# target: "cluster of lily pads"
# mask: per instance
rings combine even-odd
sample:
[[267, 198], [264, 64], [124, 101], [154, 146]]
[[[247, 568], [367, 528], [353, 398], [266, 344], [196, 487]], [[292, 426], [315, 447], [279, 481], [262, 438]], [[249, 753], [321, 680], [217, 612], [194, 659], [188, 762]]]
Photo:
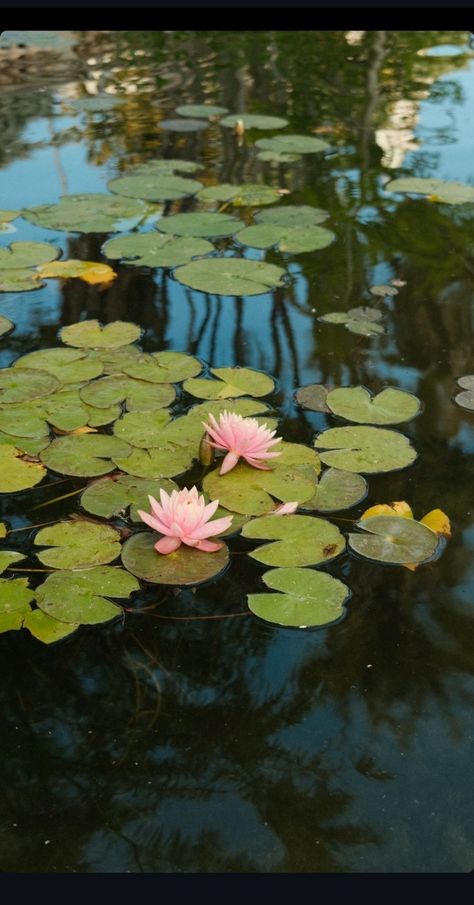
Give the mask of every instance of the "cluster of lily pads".
[[[301, 388], [296, 400], [306, 408], [322, 408], [353, 424], [322, 431], [311, 447], [283, 440], [269, 470], [258, 470], [242, 460], [224, 476], [214, 464], [204, 467], [200, 481], [207, 501], [219, 500], [218, 517], [233, 515], [222, 548], [214, 554], [183, 546], [167, 556], [156, 552], [157, 532], [144, 530], [137, 510], [148, 509], [148, 496], [189, 484], [199, 462], [204, 420], [228, 411], [276, 428], [272, 410], [262, 399], [274, 393], [274, 378], [251, 368], [227, 367], [207, 369], [193, 356], [171, 351], [144, 353], [137, 344], [142, 331], [136, 324], [117, 321], [103, 327], [93, 319], [62, 328], [60, 335], [63, 346], [28, 353], [0, 372], [0, 493], [16, 493], [38, 485], [48, 473], [86, 479], [78, 510], [69, 519], [41, 528], [34, 534], [32, 553], [52, 573], [33, 591], [25, 578], [0, 579], [0, 631], [25, 628], [46, 644], [72, 634], [80, 625], [108, 622], [124, 613], [117, 601], [140, 589], [139, 581], [162, 585], [193, 586], [217, 577], [228, 567], [230, 553], [227, 540], [240, 532], [245, 539], [266, 541], [248, 552], [250, 557], [271, 568], [262, 577], [271, 593], [247, 595], [251, 611], [272, 623], [300, 627], [325, 625], [342, 618], [350, 590], [339, 578], [308, 568], [329, 564], [346, 549], [346, 539], [334, 524], [314, 513], [328, 514], [358, 504], [368, 492], [364, 475], [400, 469], [412, 463], [417, 455], [406, 436], [386, 427], [415, 418], [421, 402], [410, 393], [388, 387], [374, 397], [361, 386], [323, 390], [315, 407], [311, 387]], [[393, 511], [389, 517], [385, 514], [363, 518], [356, 525], [363, 533], [349, 533], [348, 544], [356, 553], [380, 562], [416, 564], [435, 556], [440, 538], [435, 528]], [[25, 555], [9, 548], [7, 528], [3, 526], [6, 548], [0, 551], [0, 568], [15, 571]], [[276, 515], [281, 503], [297, 503], [302, 514]], [[176, 415], [172, 408], [178, 396], [192, 404], [186, 414]], [[122, 566], [109, 565], [120, 557]]]

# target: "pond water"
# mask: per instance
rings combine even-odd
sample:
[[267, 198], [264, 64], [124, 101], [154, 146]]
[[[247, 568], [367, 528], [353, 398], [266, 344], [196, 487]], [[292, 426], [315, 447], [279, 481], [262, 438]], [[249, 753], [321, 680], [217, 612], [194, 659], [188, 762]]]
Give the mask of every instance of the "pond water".
[[[104, 32], [3, 33], [0, 42], [1, 117], [0, 206], [4, 211], [58, 202], [60, 195], [107, 191], [107, 182], [152, 159], [183, 159], [203, 164], [197, 178], [204, 183], [259, 183], [285, 190], [280, 202], [326, 209], [336, 240], [325, 249], [299, 254], [244, 248], [232, 239], [219, 240], [221, 251], [285, 268], [283, 286], [257, 296], [220, 296], [183, 287], [169, 271], [110, 261], [100, 251], [107, 234], [50, 231], [19, 217], [0, 236], [2, 248], [21, 240], [53, 243], [68, 258], [111, 263], [118, 276], [110, 285], [51, 279], [39, 291], [0, 293], [0, 313], [14, 322], [16, 330], [1, 339], [0, 365], [5, 368], [26, 352], [59, 345], [58, 328], [86, 319], [134, 321], [145, 330], [140, 345], [148, 352], [171, 350], [192, 354], [212, 367], [240, 365], [264, 371], [278, 380], [271, 402], [281, 415], [277, 432], [286, 439], [311, 446], [315, 433], [343, 422], [296, 405], [294, 392], [305, 384], [362, 385], [375, 392], [388, 385], [415, 393], [424, 406], [421, 415], [402, 428], [419, 454], [413, 466], [370, 478], [366, 500], [329, 518], [344, 531], [372, 504], [406, 499], [417, 517], [440, 507], [452, 521], [452, 537], [440, 558], [413, 571], [364, 560], [347, 551], [329, 567], [352, 591], [345, 618], [321, 630], [284, 629], [249, 614], [245, 595], [263, 590], [261, 565], [245, 555], [249, 542], [235, 541], [230, 567], [221, 579], [194, 589], [148, 585], [136, 600], [137, 612], [110, 624], [84, 627], [65, 641], [48, 647], [21, 630], [0, 634], [3, 759], [0, 870], [8, 872], [467, 872], [473, 861], [473, 801], [468, 792], [472, 761], [472, 664], [474, 415], [454, 404], [458, 378], [473, 372], [473, 205], [444, 204], [387, 190], [390, 179], [408, 176], [448, 179], [473, 185], [474, 53], [468, 32]], [[284, 117], [292, 133], [323, 138], [330, 150], [283, 163], [258, 159], [254, 142], [272, 133], [246, 129], [241, 136], [213, 120], [193, 132], [162, 128], [159, 122], [177, 118], [177, 106], [207, 102], [238, 112]], [[78, 495], [55, 500], [86, 485], [86, 480], [52, 475], [28, 491], [1, 495], [2, 517], [10, 531], [65, 518], [79, 511]], [[384, 333], [365, 338], [317, 318], [363, 305], [383, 310]], [[98, 95], [121, 100], [109, 109], [78, 111], [70, 101]], [[369, 287], [400, 280], [397, 296], [373, 297]], [[31, 555], [32, 530], [17, 530], [14, 548]], [[196, 209], [194, 199], [162, 205], [163, 215]], [[253, 208], [233, 208], [249, 224]], [[31, 572], [33, 587], [45, 576]]]

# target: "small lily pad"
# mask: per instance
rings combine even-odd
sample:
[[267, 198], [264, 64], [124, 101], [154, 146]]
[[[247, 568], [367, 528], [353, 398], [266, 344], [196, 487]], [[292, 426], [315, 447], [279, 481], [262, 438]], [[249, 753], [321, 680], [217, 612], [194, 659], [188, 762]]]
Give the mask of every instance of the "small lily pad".
[[0, 271], [29, 268], [55, 260], [59, 255], [59, 250], [53, 246], [47, 243], [19, 241], [14, 243], [8, 248], [4, 247], [0, 248]]
[[106, 622], [116, 618], [122, 614], [122, 608], [105, 598], [127, 598], [135, 591], [139, 590], [138, 582], [129, 573], [115, 567], [97, 566], [93, 568], [81, 571], [60, 571], [50, 575], [36, 591], [36, 601], [41, 610], [59, 621], [70, 624], [96, 624]]
[[79, 322], [62, 328], [60, 335], [61, 340], [67, 345], [83, 348], [94, 349], [115, 349], [133, 342], [140, 338], [142, 330], [139, 326], [133, 323], [118, 321], [102, 326], [98, 320], [92, 319]]
[[262, 579], [267, 586], [281, 593], [254, 593], [247, 596], [249, 608], [256, 616], [268, 622], [282, 626], [304, 628], [317, 628], [339, 621], [344, 614], [344, 605], [350, 595], [350, 590], [344, 583], [328, 574], [302, 568], [287, 568], [283, 569], [273, 569], [263, 574]]
[[369, 291], [374, 295], [382, 297], [390, 297], [398, 295], [398, 289], [392, 285], [381, 284], [370, 287]]
[[37, 268], [37, 271], [43, 279], [56, 278], [63, 279], [78, 278], [91, 285], [109, 283], [116, 279], [117, 275], [110, 266], [102, 263], [70, 259], [64, 261], [54, 262]]
[[224, 237], [234, 234], [242, 225], [242, 221], [227, 214], [211, 213], [182, 213], [161, 218], [154, 227], [161, 232], [177, 236], [198, 237]]
[[454, 401], [459, 405], [467, 410], [474, 411], [474, 375], [467, 375], [458, 379], [457, 384], [463, 388], [463, 392], [459, 393], [454, 397]]
[[258, 223], [275, 226], [283, 227], [287, 229], [295, 228], [300, 229], [304, 227], [313, 227], [323, 222], [329, 217], [329, 213], [325, 210], [307, 205], [285, 205], [283, 206], [273, 207], [257, 213], [255, 218]]
[[297, 404], [306, 409], [313, 411], [325, 413], [331, 412], [326, 403], [326, 399], [329, 391], [333, 387], [329, 387], [319, 384], [312, 384], [298, 389], [295, 395]]
[[84, 351], [72, 348], [53, 348], [34, 351], [23, 356], [14, 362], [13, 368], [39, 369], [53, 375], [62, 384], [75, 383], [90, 380], [100, 376], [103, 372], [103, 366], [101, 362], [91, 360]]
[[18, 562], [25, 559], [25, 554], [16, 551], [4, 550], [0, 550], [0, 574], [3, 574], [8, 567], [13, 563]]
[[363, 424], [370, 424], [381, 425], [396, 424], [411, 420], [420, 412], [421, 406], [420, 400], [411, 393], [390, 387], [373, 396], [362, 386], [355, 387], [340, 387], [329, 392], [326, 399], [326, 404], [332, 413], [347, 420]]
[[124, 365], [123, 369], [124, 373], [136, 379], [153, 383], [178, 383], [183, 381], [187, 378], [194, 377], [202, 371], [202, 364], [198, 359], [188, 354], [171, 351], [160, 351], [147, 356], [143, 354], [131, 363]]
[[376, 322], [383, 318], [383, 313], [367, 306], [360, 306], [345, 312], [331, 312], [319, 317], [318, 320], [325, 323], [342, 324], [351, 332], [359, 335], [370, 336], [385, 333], [384, 327]]
[[46, 204], [24, 209], [21, 215], [30, 222], [43, 228], [69, 232], [104, 233], [126, 231], [136, 226], [148, 215], [150, 208], [144, 201], [106, 194], [87, 193], [63, 196], [57, 204]]
[[198, 260], [177, 269], [173, 275], [179, 282], [196, 290], [207, 293], [230, 296], [249, 296], [267, 293], [277, 287], [281, 286], [285, 270], [272, 264], [231, 257]]
[[329, 429], [319, 434], [313, 444], [321, 450], [320, 455], [322, 461], [329, 466], [356, 473], [378, 473], [401, 469], [413, 463], [418, 455], [406, 437], [395, 431], [369, 426], [349, 426]]
[[59, 388], [59, 382], [54, 376], [40, 369], [32, 369], [24, 370], [13, 368], [0, 369], [0, 403], [11, 405], [19, 404], [48, 395]]
[[15, 328], [15, 324], [6, 317], [0, 314], [0, 337], [8, 333]]
[[120, 259], [133, 266], [164, 267], [173, 267], [189, 263], [193, 258], [207, 255], [215, 251], [214, 246], [208, 241], [198, 238], [175, 237], [168, 235], [154, 233], [138, 234], [112, 239], [105, 243], [102, 250], [105, 255], [112, 259]]
[[65, 638], [72, 634], [79, 628], [79, 624], [67, 624], [56, 619], [39, 609], [32, 610], [30, 609], [23, 619], [23, 628], [27, 629], [36, 639], [44, 643], [49, 644], [54, 643]]
[[329, 512], [347, 509], [357, 504], [367, 496], [368, 486], [362, 475], [347, 471], [342, 471], [334, 468], [330, 468], [324, 471], [318, 483], [312, 498], [300, 504], [302, 509]]
[[155, 411], [169, 405], [174, 401], [176, 394], [174, 387], [170, 384], [154, 384], [149, 381], [139, 380], [127, 375], [116, 374], [101, 378], [86, 385], [79, 391], [81, 400], [88, 405], [102, 408], [125, 401], [127, 410], [132, 411]]
[[386, 191], [425, 195], [429, 196], [430, 200], [450, 204], [474, 203], [474, 187], [461, 183], [439, 179], [409, 177], [392, 180], [385, 187]]
[[[76, 436], [57, 438], [40, 455], [41, 461], [49, 468], [59, 473], [79, 477], [85, 477], [103, 475], [115, 469], [111, 456], [119, 456], [126, 457], [131, 453], [132, 447], [127, 443], [113, 436], [98, 434], [84, 434]], [[0, 456], [2, 453], [2, 447], [0, 447]], [[26, 465], [31, 463], [21, 463]]]
[[234, 128], [238, 123], [242, 123], [246, 129], [271, 130], [283, 128], [288, 125], [288, 121], [282, 118], [273, 116], [255, 114], [241, 113], [232, 114], [220, 120], [220, 125], [229, 128]]
[[356, 523], [356, 527], [363, 529], [367, 534], [349, 533], [349, 545], [354, 551], [367, 558], [381, 562], [393, 564], [418, 563], [431, 558], [437, 548], [439, 540], [438, 535], [428, 527], [413, 519], [396, 516], [373, 516], [362, 520]]
[[42, 288], [45, 284], [41, 279], [38, 273], [25, 269], [17, 269], [7, 270], [0, 270], [0, 292], [22, 292], [36, 290]]
[[197, 196], [198, 200], [206, 202], [230, 202], [235, 206], [259, 207], [272, 204], [280, 199], [280, 194], [278, 189], [268, 186], [251, 183], [239, 185], [224, 184], [207, 187], [201, 190]]
[[36, 554], [44, 565], [59, 569], [82, 569], [111, 562], [120, 555], [120, 533], [110, 526], [83, 520], [63, 521], [42, 529], [37, 533], [34, 542], [36, 546], [49, 546], [53, 548]]
[[265, 396], [273, 392], [275, 386], [273, 378], [261, 372], [252, 369], [235, 367], [236, 368], [214, 368], [210, 371], [217, 380], [201, 379], [189, 379], [184, 381], [183, 389], [192, 395], [202, 399], [218, 399], [231, 398], [246, 395], [257, 397]]
[[123, 546], [122, 553], [122, 561], [125, 568], [134, 575], [151, 583], [182, 586], [195, 586], [214, 578], [221, 574], [227, 568], [229, 561], [229, 552], [226, 545], [216, 552], [212, 553], [206, 553], [182, 544], [174, 553], [163, 555], [155, 550], [154, 545], [160, 537], [156, 532], [141, 532], [130, 537]]
[[334, 233], [322, 227], [316, 226], [287, 227], [270, 224], [258, 224], [240, 230], [237, 236], [238, 242], [245, 246], [264, 249], [276, 246], [280, 252], [298, 254], [323, 249], [332, 243], [335, 238]]
[[277, 152], [303, 154], [317, 153], [330, 150], [330, 145], [321, 139], [310, 136], [295, 134], [286, 134], [256, 141], [256, 145], [260, 150]]
[[164, 489], [169, 495], [178, 486], [172, 481], [162, 477], [151, 480], [128, 475], [124, 475], [116, 480], [108, 477], [99, 480], [89, 485], [81, 496], [81, 506], [89, 513], [106, 518], [125, 515], [130, 506], [130, 519], [135, 522], [141, 521], [137, 509], [148, 511], [149, 507], [149, 494], [159, 500], [159, 490]]
[[200, 118], [207, 117], [213, 117], [222, 116], [228, 113], [228, 108], [216, 105], [198, 104], [185, 104], [187, 105], [182, 105], [176, 108], [176, 113], [181, 116], [188, 117], [196, 117]]
[[117, 178], [108, 182], [108, 187], [113, 193], [132, 198], [136, 198], [154, 202], [181, 199], [197, 193], [203, 187], [201, 183], [195, 180], [174, 175], [163, 175], [158, 173], [154, 175], [134, 175]]
[[209, 126], [209, 122], [204, 120], [188, 118], [190, 119], [171, 119], [161, 120], [159, 123], [159, 127], [164, 130], [182, 132], [195, 132], [206, 128]]
[[263, 538], [274, 542], [257, 548], [248, 555], [267, 565], [282, 567], [294, 567], [314, 565], [330, 561], [345, 549], [345, 540], [338, 528], [325, 519], [293, 514], [279, 518], [270, 515], [250, 520], [242, 529], [242, 536], [250, 539]]
[[42, 480], [46, 473], [46, 469], [39, 463], [26, 461], [20, 457], [24, 454], [20, 450], [8, 444], [1, 443], [0, 446], [0, 493], [11, 493], [29, 488], [36, 485]]

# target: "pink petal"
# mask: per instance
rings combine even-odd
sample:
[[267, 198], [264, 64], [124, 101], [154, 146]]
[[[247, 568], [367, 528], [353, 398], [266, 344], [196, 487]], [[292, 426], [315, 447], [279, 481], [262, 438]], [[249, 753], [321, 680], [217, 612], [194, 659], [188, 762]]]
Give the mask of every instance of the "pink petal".
[[239, 456], [232, 452], [228, 452], [224, 458], [221, 466], [219, 474], [223, 475], [227, 473], [235, 467], [238, 462]]
[[166, 510], [166, 507], [162, 507], [154, 497], [149, 495], [148, 497], [150, 505], [152, 512], [152, 514], [158, 518], [162, 518]]
[[202, 540], [196, 545], [196, 549], [197, 549], [203, 552], [207, 552], [209, 553], [216, 552], [224, 546], [224, 543], [219, 543], [211, 542], [206, 540]]
[[233, 516], [227, 516], [207, 523], [198, 528], [194, 529], [193, 533], [193, 537], [199, 539], [204, 539], [208, 537], [216, 535], [229, 528], [233, 520]]
[[163, 537], [154, 545], [156, 550], [160, 553], [165, 555], [173, 552], [178, 549], [181, 544], [181, 540], [176, 537]]
[[141, 510], [137, 510], [139, 516], [144, 522], [155, 530], [163, 534], [168, 535], [172, 534], [169, 528], [165, 525], [159, 520], [152, 515]]
[[275, 508], [270, 514], [275, 515], [284, 515], [291, 514], [295, 513], [298, 507], [298, 501], [292, 501], [294, 502], [289, 502], [280, 505]]

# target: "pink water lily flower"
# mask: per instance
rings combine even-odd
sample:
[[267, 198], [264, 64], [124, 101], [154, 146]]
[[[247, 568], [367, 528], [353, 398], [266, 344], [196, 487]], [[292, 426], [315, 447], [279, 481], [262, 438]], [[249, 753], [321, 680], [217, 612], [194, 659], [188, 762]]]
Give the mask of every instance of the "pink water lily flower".
[[209, 414], [209, 424], [202, 423], [210, 438], [211, 445], [220, 450], [228, 450], [224, 458], [219, 472], [222, 476], [235, 467], [240, 457], [244, 458], [249, 465], [262, 470], [269, 470], [267, 466], [260, 460], [269, 459], [279, 456], [280, 452], [269, 452], [268, 448], [280, 442], [282, 438], [275, 436], [276, 430], [272, 431], [268, 430], [265, 425], [261, 426], [256, 419], [243, 417], [237, 414], [225, 411], [221, 414], [218, 423], [213, 415]]
[[151, 514], [138, 510], [139, 517], [149, 526], [164, 535], [155, 545], [155, 549], [162, 554], [169, 554], [178, 549], [182, 543], [207, 553], [215, 552], [222, 548], [223, 543], [206, 540], [211, 536], [217, 535], [229, 528], [234, 516], [228, 516], [209, 522], [218, 507], [218, 499], [206, 505], [204, 497], [199, 494], [195, 485], [190, 490], [186, 488], [180, 491], [174, 490], [170, 495], [160, 488], [161, 506], [154, 497], [149, 496]]

